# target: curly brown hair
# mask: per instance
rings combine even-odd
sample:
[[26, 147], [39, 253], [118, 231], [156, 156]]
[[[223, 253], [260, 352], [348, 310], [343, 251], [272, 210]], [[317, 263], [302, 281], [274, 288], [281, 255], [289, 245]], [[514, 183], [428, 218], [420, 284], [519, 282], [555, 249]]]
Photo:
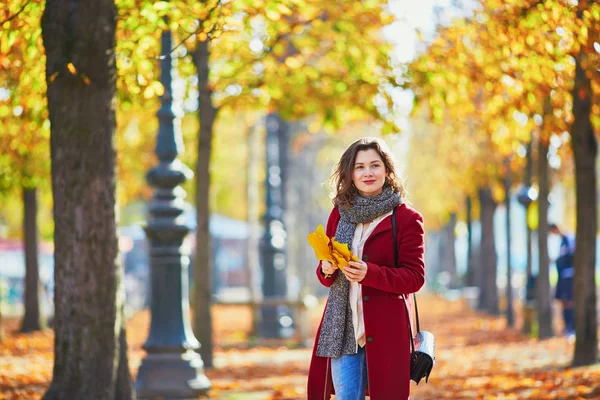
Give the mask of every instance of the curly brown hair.
[[336, 166], [333, 173], [330, 178], [333, 193], [335, 194], [333, 198], [333, 204], [343, 209], [347, 209], [351, 207], [353, 198], [359, 193], [353, 183], [353, 173], [355, 160], [358, 152], [370, 149], [376, 150], [384, 164], [386, 171], [386, 177], [384, 187], [391, 187], [393, 191], [399, 193], [402, 198], [406, 197], [406, 192], [401, 178], [398, 174], [395, 167], [393, 156], [386, 143], [382, 139], [374, 137], [363, 137], [352, 143], [344, 152]]

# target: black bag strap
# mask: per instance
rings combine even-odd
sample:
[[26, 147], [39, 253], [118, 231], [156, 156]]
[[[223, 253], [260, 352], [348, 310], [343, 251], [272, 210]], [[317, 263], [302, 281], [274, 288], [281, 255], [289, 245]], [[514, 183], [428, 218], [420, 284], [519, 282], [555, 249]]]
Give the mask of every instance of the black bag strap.
[[[392, 214], [392, 230], [393, 238], [394, 260], [394, 264], [395, 268], [399, 268], [398, 261], [398, 248], [397, 241], [396, 218], [396, 213], [397, 207], [394, 207]], [[406, 298], [402, 295], [404, 302], [406, 310], [408, 322], [411, 341], [411, 353], [414, 352], [414, 337], [412, 333], [411, 319]], [[413, 293], [413, 297], [415, 306], [415, 313], [416, 317], [417, 333], [420, 332], [420, 326], [419, 322], [417, 302], [415, 293]]]

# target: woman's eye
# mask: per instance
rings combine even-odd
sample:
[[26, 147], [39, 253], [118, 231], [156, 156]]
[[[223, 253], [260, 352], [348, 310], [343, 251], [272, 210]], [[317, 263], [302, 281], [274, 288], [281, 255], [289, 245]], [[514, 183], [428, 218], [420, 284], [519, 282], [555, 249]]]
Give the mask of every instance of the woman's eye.
[[357, 166], [354, 168], [358, 169], [362, 169], [364, 167], [361, 166]]

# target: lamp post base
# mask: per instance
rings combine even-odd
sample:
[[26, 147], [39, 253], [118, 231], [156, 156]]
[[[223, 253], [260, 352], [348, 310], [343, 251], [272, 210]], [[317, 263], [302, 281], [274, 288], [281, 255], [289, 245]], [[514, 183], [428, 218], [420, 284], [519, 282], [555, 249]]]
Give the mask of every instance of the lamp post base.
[[204, 373], [204, 364], [199, 354], [194, 351], [190, 350], [184, 353], [150, 353], [143, 359], [139, 369], [136, 384], [137, 400], [152, 400], [160, 398], [166, 400], [179, 400], [196, 399], [201, 396], [205, 396], [212, 385]]

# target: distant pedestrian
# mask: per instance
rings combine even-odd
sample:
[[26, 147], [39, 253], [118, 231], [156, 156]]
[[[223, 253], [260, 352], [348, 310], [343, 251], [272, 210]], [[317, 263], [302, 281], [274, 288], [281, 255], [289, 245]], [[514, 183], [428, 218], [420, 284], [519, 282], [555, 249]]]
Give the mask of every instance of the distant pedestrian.
[[[317, 277], [323, 285], [330, 288], [328, 300], [316, 338], [308, 378], [307, 400], [328, 400], [334, 393], [337, 400], [360, 400], [368, 394], [372, 400], [405, 400], [409, 398], [410, 386], [410, 325], [403, 296], [418, 291], [424, 284], [424, 231], [422, 215], [405, 204], [404, 191], [395, 169], [392, 156], [383, 139], [367, 137], [353, 142], [343, 154], [332, 177], [334, 185], [334, 208], [327, 223], [326, 234], [341, 243], [346, 243], [360, 261], [352, 262], [341, 271], [333, 262], [321, 261], [317, 269]], [[392, 226], [392, 216], [395, 209], [398, 253], [397, 263], [400, 268], [395, 268]]]
[[561, 239], [558, 258], [555, 261], [558, 275], [558, 279], [555, 290], [555, 298], [561, 302], [564, 325], [564, 336], [570, 336], [575, 334], [574, 296], [573, 290], [574, 272], [575, 237], [562, 232], [556, 224], [549, 224], [550, 233], [559, 235]]

